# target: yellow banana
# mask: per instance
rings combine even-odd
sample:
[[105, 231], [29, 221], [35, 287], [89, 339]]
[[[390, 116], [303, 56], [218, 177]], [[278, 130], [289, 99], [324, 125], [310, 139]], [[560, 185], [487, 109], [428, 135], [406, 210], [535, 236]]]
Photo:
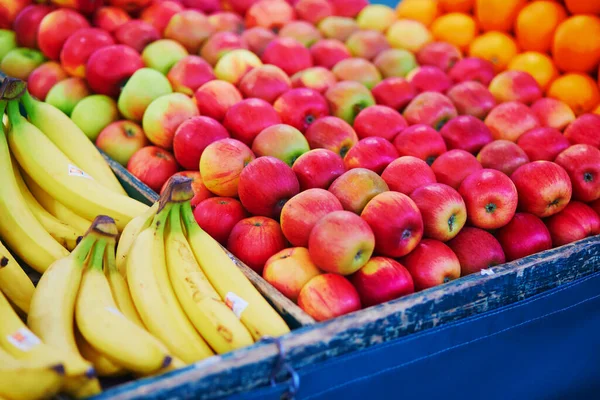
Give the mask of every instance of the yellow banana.
[[194, 328], [181, 309], [169, 283], [165, 262], [164, 243], [164, 229], [170, 207], [168, 206], [154, 218], [151, 226], [142, 231], [135, 240], [127, 257], [127, 280], [134, 303], [145, 325], [151, 333], [164, 343], [173, 354], [185, 362], [190, 363], [203, 359], [213, 354], [211, 350]]
[[123, 375], [126, 371], [124, 368], [116, 364], [98, 351], [82, 336], [77, 328], [75, 331], [75, 337], [76, 343], [80, 352], [84, 358], [92, 363], [99, 377], [109, 377]]
[[27, 91], [22, 99], [30, 121], [50, 139], [62, 153], [89, 174], [103, 186], [116, 193], [126, 195], [125, 191], [103, 157], [94, 145], [74, 122], [65, 114], [50, 104], [33, 99]]
[[84, 399], [101, 393], [102, 389], [100, 385], [99, 380], [95, 378], [90, 379], [84, 376], [80, 376], [76, 377], [66, 377], [61, 390], [73, 397], [77, 399]]
[[126, 279], [126, 261], [127, 255], [130, 250], [133, 243], [140, 232], [150, 226], [158, 209], [159, 204], [156, 202], [147, 210], [142, 214], [130, 221], [122, 232], [119, 239], [116, 256], [116, 263], [119, 271]]
[[11, 126], [8, 136], [10, 148], [19, 164], [30, 177], [51, 196], [84, 218], [92, 219], [99, 215], [107, 215], [113, 218], [120, 230], [124, 228], [128, 222], [148, 209], [146, 205], [125, 195], [118, 194], [108, 190], [80, 169], [67, 157], [37, 128], [20, 115], [17, 103], [10, 102], [8, 109]]
[[248, 331], [236, 316], [231, 309], [227, 307], [210, 283], [198, 264], [183, 232], [180, 217], [181, 204], [174, 204], [170, 213], [166, 234], [165, 242], [166, 262], [172, 286], [183, 309], [201, 335], [216, 352], [220, 354], [251, 345], [254, 341]]
[[34, 285], [28, 276], [4, 245], [0, 241], [0, 289], [12, 303], [25, 313], [29, 312], [30, 303], [34, 290]]

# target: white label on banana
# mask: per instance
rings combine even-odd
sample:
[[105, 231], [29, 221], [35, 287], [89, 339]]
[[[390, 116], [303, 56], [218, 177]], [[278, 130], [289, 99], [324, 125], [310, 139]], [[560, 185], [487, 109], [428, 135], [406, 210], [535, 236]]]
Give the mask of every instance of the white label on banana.
[[26, 328], [20, 328], [15, 332], [7, 336], [8, 341], [17, 348], [22, 351], [28, 351], [42, 342], [33, 332]]
[[125, 318], [125, 316], [117, 309], [113, 307], [106, 307], [105, 309], [111, 313], [112, 313], [121, 317]]
[[93, 179], [92, 177], [79, 168], [69, 163], [68, 168], [68, 172], [69, 176], [74, 176], [81, 177], [89, 179]]
[[241, 315], [247, 307], [249, 303], [239, 296], [232, 292], [228, 292], [225, 298], [225, 303], [233, 312], [238, 318], [241, 318]]

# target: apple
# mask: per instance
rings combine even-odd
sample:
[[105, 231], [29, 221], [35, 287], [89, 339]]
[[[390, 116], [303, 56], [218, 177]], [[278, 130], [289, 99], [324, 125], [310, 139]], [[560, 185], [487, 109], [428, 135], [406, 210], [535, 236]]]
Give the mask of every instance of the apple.
[[349, 17], [353, 18], [357, 16], [363, 9], [369, 5], [368, 0], [330, 0], [333, 6], [334, 10], [334, 15], [338, 15], [344, 17]]
[[305, 88], [296, 88], [285, 92], [274, 102], [274, 107], [280, 116], [283, 123], [290, 125], [294, 127], [302, 132], [306, 132], [307, 128], [317, 120], [322, 117], [329, 115], [329, 106], [326, 99], [319, 93], [311, 89]]
[[301, 247], [295, 247], [282, 250], [269, 258], [265, 264], [263, 271], [263, 278], [288, 298], [296, 303], [302, 288], [314, 277], [321, 274], [321, 272], [312, 261], [309, 254], [308, 249]]
[[332, 71], [339, 81], [353, 81], [361, 83], [369, 89], [373, 88], [377, 84], [382, 80], [381, 74], [374, 64], [362, 58], [351, 57], [340, 61], [333, 67]]
[[419, 66], [413, 53], [403, 49], [388, 49], [379, 53], [373, 62], [384, 78], [400, 77], [404, 78], [410, 72]]
[[290, 167], [282, 161], [274, 157], [264, 156], [250, 162], [242, 171], [239, 178], [239, 182], [238, 191], [240, 200], [244, 206], [251, 214], [256, 215], [268, 216], [278, 220], [283, 207], [288, 200], [299, 193], [299, 183], [294, 173]]
[[146, 67], [155, 69], [165, 75], [169, 72], [172, 67], [180, 60], [189, 55], [189, 54], [185, 47], [175, 40], [167, 39], [160, 39], [149, 44], [145, 47], [142, 53], [142, 58], [146, 66]]
[[159, 40], [161, 36], [160, 32], [151, 24], [142, 20], [132, 20], [126, 22], [117, 28], [114, 33], [114, 37], [118, 43], [127, 45], [133, 48], [138, 52], [142, 52], [146, 46], [155, 41]]
[[548, 218], [545, 222], [551, 236], [553, 245], [557, 247], [583, 239], [587, 237], [600, 234], [600, 216], [588, 205], [578, 201], [571, 201], [564, 210]]
[[570, 147], [561, 152], [556, 158], [554, 162], [562, 167], [568, 174], [572, 185], [573, 199], [585, 202], [591, 202], [600, 198], [600, 149], [586, 144], [578, 144]]
[[456, 63], [448, 72], [450, 78], [457, 83], [469, 81], [476, 81], [487, 87], [494, 77], [495, 75], [494, 66], [490, 61], [475, 57], [466, 57]]
[[416, 189], [410, 194], [410, 198], [414, 201], [421, 213], [424, 229], [423, 236], [445, 242], [455, 237], [465, 225], [467, 218], [466, 206], [460, 194], [453, 188], [447, 185], [440, 183], [433, 183]]
[[518, 259], [543, 251], [550, 249], [552, 246], [552, 240], [548, 229], [540, 219], [532, 214], [519, 212], [515, 214], [510, 222], [496, 233], [496, 237], [500, 243], [506, 257], [506, 261], [512, 261]]
[[241, 101], [233, 105], [227, 110], [223, 123], [225, 127], [230, 133], [232, 137], [241, 141], [250, 147], [256, 136], [267, 127], [282, 123], [279, 115], [272, 105], [261, 99], [252, 98]]
[[489, 85], [489, 89], [498, 103], [513, 101], [517, 101], [529, 105], [542, 97], [542, 91], [537, 82], [529, 73], [517, 70], [511, 70], [507, 71], [503, 71], [493, 78]]
[[433, 36], [424, 24], [416, 20], [404, 19], [399, 19], [390, 26], [386, 33], [388, 41], [389, 41], [392, 47], [405, 49], [416, 54], [427, 44], [433, 41]]
[[238, 85], [244, 75], [251, 70], [256, 67], [264, 65], [258, 56], [246, 49], [235, 49], [224, 54], [218, 61], [215, 66], [214, 71], [215, 75], [218, 79], [226, 81], [234, 85]]
[[311, 278], [303, 287], [298, 296], [298, 306], [316, 320], [320, 322], [335, 318], [361, 309], [360, 297], [353, 285], [344, 277], [333, 273], [326, 273]]
[[[19, 47], [25, 47], [33, 49], [37, 49], [37, 35], [42, 19], [54, 9], [51, 6], [42, 4], [31, 4], [22, 9], [17, 15], [12, 25], [12, 29], [15, 33], [16, 43]], [[4, 57], [0, 57], [1, 60]]]
[[172, 93], [158, 97], [149, 104], [144, 113], [142, 122], [145, 133], [149, 140], [156, 145], [168, 149], [173, 148], [173, 138], [176, 130], [181, 123], [192, 117], [199, 115], [198, 108], [191, 98], [181, 93]]
[[361, 218], [366, 221], [373, 231], [376, 240], [375, 250], [381, 255], [395, 258], [403, 256], [411, 252], [417, 245], [423, 236], [424, 228], [422, 216], [415, 202], [407, 195], [397, 192], [387, 191], [377, 195], [370, 200], [361, 213]]
[[121, 8], [112, 6], [105, 6], [100, 8], [94, 13], [93, 20], [93, 25], [101, 29], [110, 33], [115, 33], [119, 27], [123, 25], [127, 22], [131, 20], [131, 18], [127, 12]]
[[391, 77], [385, 79], [376, 85], [372, 90], [372, 94], [379, 105], [387, 106], [400, 112], [412, 101], [416, 94], [415, 90], [410, 84], [410, 83], [403, 78], [399, 77]]
[[[276, 65], [290, 76], [300, 71], [313, 66], [313, 61], [310, 51], [301, 43], [294, 39], [285, 37], [280, 37], [273, 40], [267, 45], [262, 54], [261, 58], [264, 63]], [[282, 0], [273, 0], [277, 2]]]
[[425, 161], [430, 165], [442, 154], [447, 151], [446, 145], [440, 133], [429, 126], [422, 124], [415, 124], [405, 129], [396, 136], [393, 143], [400, 156], [413, 156], [421, 159]]
[[217, 32], [230, 32], [240, 34], [244, 31], [245, 28], [244, 21], [241, 16], [233, 12], [227, 11], [220, 11], [214, 13], [209, 16], [209, 20], [215, 28]]
[[232, 229], [227, 242], [227, 249], [234, 255], [259, 274], [262, 274], [266, 262], [275, 254], [286, 248], [286, 242], [278, 222], [268, 217], [260, 216], [255, 216], [249, 218], [241, 219]]
[[286, 37], [294, 39], [301, 43], [306, 47], [309, 48], [315, 43], [322, 39], [322, 35], [315, 26], [307, 22], [303, 21], [292, 21], [283, 26], [279, 31], [279, 37]]
[[109, 0], [110, 5], [124, 9], [129, 12], [136, 12], [143, 9], [149, 5], [153, 0]]
[[206, 147], [212, 143], [222, 139], [229, 138], [229, 133], [219, 122], [211, 118], [203, 116], [196, 116], [188, 119], [181, 123], [177, 128], [173, 137], [173, 149], [174, 155], [178, 163], [185, 169], [194, 171], [199, 169], [199, 164], [202, 154]]
[[299, 130], [289, 125], [283, 124], [277, 124], [266, 128], [256, 137], [252, 144], [252, 150], [256, 156], [272, 156], [284, 162], [291, 167], [298, 157], [310, 150], [308, 143], [306, 139]]
[[542, 160], [553, 161], [561, 152], [569, 147], [569, 142], [557, 128], [544, 127], [535, 128], [521, 135], [517, 141], [517, 145], [525, 151], [530, 161], [535, 161]]
[[242, 205], [237, 199], [222, 197], [211, 197], [204, 200], [197, 205], [194, 210], [194, 216], [196, 221], [201, 228], [221, 244], [225, 246], [232, 230], [237, 223], [248, 216]]
[[490, 129], [479, 119], [470, 115], [462, 115], [452, 119], [445, 124], [440, 131], [440, 133], [449, 149], [457, 149], [464, 150], [471, 153], [477, 153], [485, 146], [491, 143], [493, 139]]
[[81, 14], [74, 10], [64, 8], [60, 8], [50, 12], [44, 16], [39, 24], [37, 35], [37, 45], [44, 55], [50, 59], [54, 60], [58, 60], [60, 55], [61, 50], [66, 40], [75, 32], [83, 28], [89, 28], [90, 24]]
[[388, 186], [390, 190], [409, 195], [419, 187], [431, 184], [436, 182], [436, 177], [431, 167], [424, 161], [418, 158], [411, 156], [402, 156], [391, 162], [380, 175]]
[[534, 161], [518, 168], [511, 176], [512, 179], [518, 191], [519, 205], [520, 210], [530, 213], [541, 218], [548, 217], [563, 210], [572, 198], [572, 185], [568, 174], [563, 167], [553, 162], [547, 161]]
[[196, 54], [199, 50], [204, 41], [214, 33], [215, 29], [204, 13], [193, 9], [187, 9], [173, 15], [166, 27], [163, 34], [166, 39], [170, 39], [178, 42], [185, 47], [188, 52]]
[[211, 66], [199, 56], [190, 55], [179, 60], [168, 72], [167, 77], [171, 84], [174, 91], [186, 94], [187, 95], [193, 95], [197, 89], [205, 83], [214, 79], [215, 77]]
[[442, 94], [435, 92], [424, 92], [417, 95], [408, 105], [404, 111], [403, 116], [410, 125], [419, 124], [423, 124], [431, 126], [436, 130], [440, 130], [447, 122], [458, 115], [456, 109], [450, 100]]
[[184, 10], [184, 6], [178, 1], [160, 1], [152, 4], [141, 12], [140, 19], [154, 26], [161, 35], [164, 31], [170, 20], [174, 15]]
[[91, 95], [80, 100], [73, 109], [70, 116], [72, 120], [84, 133], [91, 141], [95, 141], [101, 131], [111, 123], [118, 120], [119, 114], [116, 102], [110, 97], [103, 95]]
[[295, 13], [293, 7], [285, 1], [281, 0], [260, 0], [251, 5], [245, 15], [245, 23], [248, 28], [259, 26], [276, 31], [280, 30], [284, 26], [295, 18]]
[[399, 157], [398, 153], [393, 144], [386, 139], [378, 137], [369, 137], [360, 140], [349, 150], [344, 158], [344, 164], [347, 170], [358, 168], [365, 168], [373, 171], [379, 174], [393, 161]]
[[366, 205], [376, 196], [389, 190], [385, 181], [373, 171], [362, 168], [356, 168], [344, 173], [333, 181], [328, 190], [336, 196], [341, 203], [344, 209], [358, 214], [362, 213]]
[[141, 68], [134, 72], [122, 89], [118, 99], [118, 107], [121, 114], [126, 118], [135, 121], [142, 121], [145, 112], [149, 105], [156, 99], [162, 96], [173, 92], [172, 87], [168, 79], [162, 74], [155, 69], [147, 68]]
[[[172, 176], [179, 176], [186, 177], [192, 179], [191, 185], [193, 193], [194, 194], [190, 201], [191, 207], [195, 210], [198, 205], [203, 201], [214, 196], [206, 187], [203, 182], [202, 178], [199, 171], [179, 171]], [[162, 186], [160, 194], [162, 195], [166, 189], [169, 181], [168, 181]]]
[[68, 76], [59, 63], [52, 61], [47, 61], [39, 66], [30, 73], [27, 82], [27, 87], [30, 94], [42, 101], [44, 101], [49, 90], [57, 83], [67, 78]]
[[492, 137], [496, 140], [503, 139], [516, 142], [523, 133], [540, 126], [538, 119], [529, 107], [519, 102], [506, 102], [499, 105], [492, 109], [485, 119], [485, 123], [489, 128], [492, 133]]
[[10, 51], [17, 48], [17, 41], [16, 37], [15, 32], [5, 29], [0, 29], [0, 61]]
[[370, 4], [361, 10], [356, 19], [358, 24], [361, 29], [371, 29], [384, 32], [397, 20], [397, 16], [395, 10], [392, 8], [382, 4]]
[[401, 259], [401, 263], [407, 268], [413, 279], [416, 291], [419, 291], [443, 284], [458, 278], [461, 276], [461, 266], [455, 253], [445, 243], [432, 239], [423, 239], [411, 253]]
[[347, 40], [345, 44], [353, 56], [369, 60], [374, 60], [381, 52], [390, 48], [390, 46], [384, 34], [375, 30], [359, 30], [351, 35]]
[[328, 213], [316, 223], [310, 233], [308, 247], [311, 259], [322, 270], [343, 275], [349, 275], [355, 272], [368, 262], [373, 252], [375, 245], [375, 237], [369, 225], [361, 217], [351, 212], [342, 210]]
[[493, 235], [486, 231], [478, 228], [470, 227], [464, 227], [453, 239], [446, 243], [455, 254], [460, 262], [461, 270], [461, 275], [464, 276], [475, 273], [479, 273], [483, 269], [487, 269], [497, 265], [505, 263], [506, 259], [501, 245]]
[[304, 247], [308, 246], [310, 233], [317, 222], [322, 218], [332, 212], [343, 210], [342, 204], [333, 194], [323, 189], [313, 188], [300, 193], [291, 198], [282, 208], [280, 220], [282, 230], [286, 238], [293, 246]]
[[278, 67], [274, 65], [267, 64], [262, 66], [257, 67], [247, 73], [240, 82], [239, 87], [243, 95], [247, 98], [258, 98], [272, 104], [277, 98], [292, 88], [290, 79], [285, 72]]
[[446, 95], [454, 104], [459, 114], [472, 116], [483, 120], [496, 105], [496, 100], [488, 88], [479, 82], [475, 81], [465, 81], [455, 85], [447, 91]]
[[243, 100], [241, 93], [231, 83], [219, 80], [214, 80], [206, 83], [196, 90], [194, 97], [199, 110], [202, 115], [210, 117], [222, 122], [229, 108], [235, 104]]
[[200, 159], [199, 169], [204, 183], [207, 189], [218, 196], [227, 197], [237, 197], [238, 193], [239, 177], [242, 171], [255, 157], [250, 148], [240, 141], [229, 138], [219, 140], [208, 145], [204, 150]]
[[340, 155], [330, 150], [324, 149], [313, 149], [299, 156], [293, 164], [292, 169], [296, 175], [299, 181], [301, 191], [314, 188], [328, 189], [333, 181], [343, 174], [345, 171], [343, 160]]
[[123, 45], [113, 45], [101, 48], [95, 51], [88, 60], [86, 67], [86, 79], [91, 89], [98, 94], [104, 94], [111, 97], [117, 97], [123, 84], [139, 69], [144, 68], [144, 62], [139, 53], [129, 46]]
[[459, 48], [452, 44], [445, 42], [431, 42], [422, 47], [419, 51], [416, 56], [419, 65], [428, 66], [433, 66], [438, 68], [445, 72], [449, 71], [456, 63], [462, 59], [462, 54]]
[[354, 122], [354, 128], [359, 138], [361, 139], [369, 137], [379, 137], [391, 141], [403, 130], [408, 126], [405, 120], [399, 112], [389, 107], [378, 105], [374, 105], [363, 110], [358, 114]]
[[294, 5], [294, 9], [297, 16], [300, 19], [316, 25], [325, 18], [333, 15], [334, 13], [333, 7], [329, 0], [297, 0]]
[[90, 94], [90, 92], [84, 80], [80, 78], [68, 78], [57, 83], [51, 88], [46, 97], [45, 102], [57, 108], [67, 115], [71, 115], [72, 111], [79, 102]]
[[248, 49], [248, 46], [241, 36], [232, 32], [224, 31], [226, 32], [218, 32], [207, 38], [201, 48], [200, 53], [203, 59], [211, 65], [215, 66], [220, 58], [229, 51], [237, 49]]
[[153, 190], [158, 193], [167, 180], [179, 170], [178, 165], [173, 155], [168, 151], [156, 146], [148, 146], [140, 149], [132, 155], [127, 164], [127, 170]]
[[344, 81], [337, 83], [326, 91], [325, 95], [330, 107], [331, 115], [335, 116], [342, 119], [348, 123], [353, 124], [356, 117], [362, 110], [370, 106], [375, 105], [375, 100], [368, 88], [360, 83], [352, 81]]
[[96, 146], [108, 155], [112, 159], [126, 167], [130, 159], [138, 150], [150, 144], [145, 135], [142, 128], [134, 122], [130, 121], [122, 120], [110, 124], [102, 130], [96, 139]]
[[485, 168], [495, 169], [500, 171], [509, 176], [518, 168], [530, 161], [524, 150], [515, 143], [507, 140], [496, 140], [484, 146], [478, 154], [477, 159], [481, 164]]
[[291, 85], [295, 88], [309, 88], [323, 94], [338, 81], [337, 79], [331, 71], [323, 67], [318, 66], [316, 67], [312, 67], [298, 72], [291, 77]]
[[350, 278], [352, 283], [358, 291], [363, 306], [368, 307], [386, 302], [410, 294], [414, 292], [414, 285], [412, 277], [406, 268], [398, 262], [390, 258], [382, 257], [373, 257], [359, 270]]
[[188, 9], [191, 9], [203, 12], [203, 13], [210, 14], [214, 12], [220, 11], [222, 8], [220, 0], [182, 0], [182, 4]]
[[60, 53], [60, 60], [62, 65], [66, 72], [73, 76], [82, 78], [86, 76], [86, 64], [90, 56], [98, 49], [115, 44], [115, 42], [111, 35], [107, 32], [97, 28], [84, 28], [78, 30], [68, 37], [64, 44]]
[[23, 80], [27, 80], [30, 74], [46, 60], [44, 56], [39, 50], [24, 48], [16, 48], [9, 51], [2, 59], [0, 65], [0, 69], [3, 73], [15, 78]]
[[583, 114], [567, 126], [564, 132], [565, 137], [573, 144], [588, 144], [598, 148], [600, 148], [600, 135], [597, 134], [600, 129], [600, 115], [592, 114]]
[[20, 11], [26, 7], [31, 2], [24, 0], [15, 0], [17, 1], [3, 2], [0, 6], [0, 29], [5, 30], [3, 29], [9, 30]]
[[324, 37], [328, 39], [335, 39], [344, 42], [356, 31], [360, 30], [355, 20], [351, 18], [334, 15], [322, 19], [317, 26]]
[[434, 172], [437, 182], [442, 183], [458, 190], [461, 184], [466, 177], [479, 170], [484, 169], [475, 156], [465, 150], [455, 149], [444, 153], [437, 158], [436, 159], [431, 166], [431, 170]]
[[323, 39], [314, 44], [310, 49], [310, 53], [313, 59], [314, 65], [323, 67], [330, 70], [339, 62], [352, 56], [350, 52], [346, 47], [344, 43], [335, 39]]
[[452, 86], [452, 82], [448, 76], [439, 68], [434, 66], [421, 66], [410, 71], [406, 76], [407, 81], [414, 87], [417, 93], [428, 92], [437, 92], [444, 93]]
[[238, 14], [243, 15], [247, 12], [250, 7], [259, 0], [226, 0], [223, 2], [227, 9], [230, 9]]
[[507, 224], [513, 217], [516, 211], [519, 199], [515, 185], [508, 176], [499, 171], [490, 169], [482, 169], [472, 173], [463, 180], [458, 190], [464, 201], [467, 209], [467, 214], [469, 223], [474, 226], [483, 229], [497, 229]]
[[330, 150], [344, 157], [353, 145], [354, 146], [358, 141], [358, 137], [352, 126], [340, 118], [328, 116], [319, 119], [310, 125], [306, 131], [305, 136], [309, 144], [311, 149], [322, 148]]
[[269, 43], [278, 36], [271, 30], [261, 27], [255, 27], [244, 30], [241, 35], [242, 40], [248, 45], [248, 49], [258, 56], [262, 55], [262, 54]]
[[562, 131], [571, 123], [576, 119], [575, 114], [567, 104], [560, 100], [551, 98], [542, 98], [531, 104], [531, 109], [537, 117], [543, 127], [547, 127], [556, 129]]

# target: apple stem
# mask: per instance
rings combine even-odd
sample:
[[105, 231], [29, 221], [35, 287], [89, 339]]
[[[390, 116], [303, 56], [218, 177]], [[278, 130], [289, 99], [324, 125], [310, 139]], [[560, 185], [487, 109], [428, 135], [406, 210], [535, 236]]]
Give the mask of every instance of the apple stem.
[[493, 203], [488, 203], [485, 207], [486, 212], [488, 213], [492, 213], [497, 209], [497, 205]]
[[363, 252], [362, 250], [359, 250], [356, 254], [354, 258], [354, 259], [358, 261], [359, 260], [361, 259]]
[[585, 172], [583, 176], [585, 182], [592, 182], [594, 179], [593, 174], [590, 172]]
[[402, 234], [402, 240], [406, 240], [410, 238], [412, 236], [412, 232], [408, 229], [405, 229]]
[[437, 157], [433, 155], [428, 157], [427, 157], [425, 161], [426, 161], [426, 163], [430, 166], [432, 165], [436, 158]]
[[451, 279], [448, 277], [444, 277], [443, 283], [447, 283], [450, 282]]
[[449, 232], [453, 232], [454, 228], [455, 221], [457, 216], [453, 215], [449, 218], [448, 222]]
[[343, 146], [342, 148], [341, 146], [340, 152], [339, 154], [343, 159], [349, 150], [351, 148], [348, 146]]

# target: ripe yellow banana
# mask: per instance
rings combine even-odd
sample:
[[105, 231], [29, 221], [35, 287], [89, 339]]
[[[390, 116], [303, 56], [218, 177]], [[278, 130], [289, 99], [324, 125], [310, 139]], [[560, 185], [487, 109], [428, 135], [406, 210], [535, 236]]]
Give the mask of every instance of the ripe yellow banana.
[[23, 97], [23, 103], [31, 123], [44, 133], [69, 159], [89, 174], [103, 186], [116, 193], [126, 195], [126, 193], [101, 154], [94, 145], [74, 122], [65, 114], [50, 104], [33, 99], [27, 91]]
[[224, 250], [213, 238], [201, 229], [195, 221], [189, 201], [182, 203], [182, 220], [186, 229], [187, 237], [196, 259], [212, 285], [223, 299], [233, 310], [248, 329], [255, 340], [257, 340], [266, 335], [274, 337], [280, 336], [289, 332], [289, 328], [278, 313], [268, 303], [250, 282]]
[[[4, 130], [0, 128], [0, 236], [9, 247], [26, 263], [39, 272], [44, 272], [53, 261], [68, 255], [68, 251], [57, 242], [43, 227], [28, 208], [18, 187], [12, 167], [10, 153]], [[0, 101], [0, 110], [5, 109]]]
[[164, 229], [170, 207], [168, 204], [154, 219], [151, 226], [142, 231], [135, 240], [127, 257], [127, 279], [133, 301], [147, 329], [166, 345], [173, 354], [185, 362], [190, 363], [203, 359], [213, 354], [211, 350], [206, 343], [200, 336], [182, 310], [170, 286], [165, 264]]
[[220, 354], [251, 345], [254, 342], [249, 332], [236, 316], [231, 309], [227, 307], [210, 283], [198, 264], [183, 232], [180, 217], [181, 204], [174, 204], [170, 213], [165, 239], [166, 262], [172, 286], [183, 309], [201, 335], [216, 352]]
[[21, 167], [39, 186], [51, 196], [83, 217], [91, 220], [98, 215], [108, 215], [114, 219], [119, 229], [123, 229], [130, 220], [141, 214], [149, 208], [145, 204], [124, 195], [118, 194], [108, 190], [80, 169], [66, 156], [59, 149], [55, 144], [37, 128], [20, 115], [17, 103], [11, 102], [8, 107], [8, 111], [11, 127], [8, 136], [10, 148]]
[[92, 363], [99, 377], [109, 377], [118, 376], [126, 373], [126, 370], [122, 367], [116, 364], [98, 351], [82, 336], [77, 328], [75, 331], [75, 337], [76, 343], [80, 352], [84, 358]]
[[159, 206], [158, 202], [155, 202], [147, 211], [130, 221], [122, 232], [119, 239], [116, 256], [116, 262], [119, 272], [126, 278], [127, 275], [126, 270], [126, 259], [132, 245], [139, 233], [150, 226]]
[[10, 301], [22, 311], [26, 314], [29, 312], [30, 303], [34, 290], [34, 285], [28, 276], [4, 245], [0, 241], [0, 292], [3, 292]]

